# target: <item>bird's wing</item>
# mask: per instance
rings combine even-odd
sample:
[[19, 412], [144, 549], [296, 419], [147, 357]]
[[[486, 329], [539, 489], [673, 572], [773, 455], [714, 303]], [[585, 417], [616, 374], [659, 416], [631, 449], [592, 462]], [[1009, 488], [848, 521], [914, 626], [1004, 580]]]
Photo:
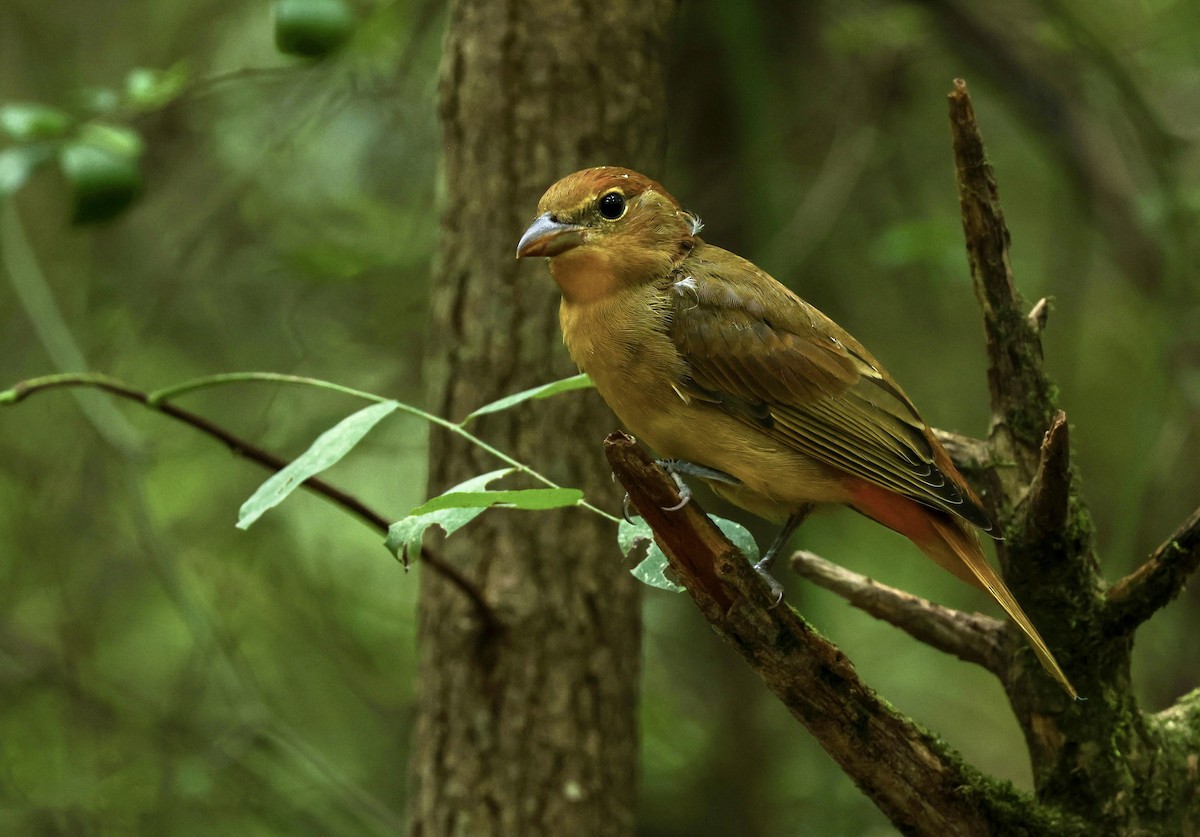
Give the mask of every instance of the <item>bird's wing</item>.
[[811, 458], [932, 507], [951, 512], [988, 531], [994, 525], [904, 393], [861, 345], [839, 331], [832, 321], [751, 264], [729, 253], [705, 246], [716, 255], [692, 254], [669, 279], [665, 289], [673, 301], [669, 335], [686, 363], [689, 375], [678, 383], [677, 390], [688, 399], [711, 402]]

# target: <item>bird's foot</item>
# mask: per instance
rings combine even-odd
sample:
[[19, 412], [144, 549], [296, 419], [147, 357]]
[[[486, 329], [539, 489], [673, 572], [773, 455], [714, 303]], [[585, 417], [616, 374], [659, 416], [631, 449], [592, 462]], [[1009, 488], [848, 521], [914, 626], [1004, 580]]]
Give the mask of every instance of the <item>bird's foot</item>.
[[773, 561], [775, 556], [769, 554], [754, 565], [754, 569], [767, 584], [773, 601], [769, 609], [773, 609], [779, 605], [783, 600], [785, 593], [784, 586], [770, 573], [770, 565]]
[[692, 499], [692, 492], [689, 486], [682, 480], [683, 475], [721, 482], [734, 485], [740, 485], [741, 481], [737, 478], [722, 471], [685, 460], [671, 459], [660, 459], [655, 462], [671, 476], [676, 484], [680, 499], [679, 503], [674, 506], [663, 508], [668, 511], [677, 511], [683, 508]]
[[784, 524], [776, 538], [763, 556], [754, 566], [755, 571], [765, 580], [775, 600], [770, 609], [777, 606], [782, 602], [784, 595], [784, 588], [780, 583], [770, 572], [771, 567], [795, 531], [811, 511], [812, 507], [811, 504], [802, 507], [791, 515]]
[[683, 476], [696, 476], [704, 480], [712, 480], [738, 486], [743, 483], [738, 478], [723, 471], [683, 459], [654, 459], [655, 464], [667, 472], [676, 483], [676, 488], [679, 493], [679, 501], [676, 505], [664, 507], [664, 511], [676, 512], [691, 502], [691, 488], [683, 480]]
[[680, 498], [679, 502], [672, 506], [665, 506], [662, 510], [669, 511], [676, 511], [680, 510], [689, 503], [693, 495], [692, 491], [679, 474], [672, 470], [668, 469], [668, 473], [672, 478], [676, 486], [677, 492]]
[[[662, 507], [666, 511], [677, 511], [685, 507], [694, 494], [682, 477], [686, 475], [739, 486], [742, 482], [737, 478], [722, 471], [685, 460], [671, 459], [660, 459], [655, 462], [670, 475], [675, 483], [680, 500], [673, 506]], [[629, 496], [627, 493], [622, 501], [622, 515], [626, 521], [632, 523], [632, 513]]]
[[[680, 498], [679, 502], [675, 505], [662, 507], [666, 511], [677, 511], [683, 508], [692, 499], [692, 492], [690, 488], [677, 473], [667, 470], [674, 481]], [[622, 515], [626, 522], [632, 524], [632, 509], [629, 494], [625, 493], [622, 503]]]
[[677, 477], [683, 475], [697, 477], [733, 485], [742, 485], [741, 480], [723, 471], [688, 461], [676, 459], [660, 459], [655, 462], [670, 474]]

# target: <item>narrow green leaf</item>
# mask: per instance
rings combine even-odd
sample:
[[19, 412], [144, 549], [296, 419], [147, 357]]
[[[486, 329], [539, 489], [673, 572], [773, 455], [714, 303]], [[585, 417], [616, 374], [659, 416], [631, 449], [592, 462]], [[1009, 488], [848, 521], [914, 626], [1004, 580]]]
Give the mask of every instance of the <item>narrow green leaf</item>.
[[287, 466], [264, 482], [240, 508], [237, 528], [246, 529], [267, 511], [280, 503], [306, 480], [336, 463], [355, 447], [376, 424], [401, 406], [395, 401], [385, 401], [365, 408], [349, 416], [319, 436], [307, 450]]
[[[436, 509], [424, 512], [419, 511], [434, 501], [429, 501], [389, 527], [385, 545], [406, 568], [411, 560], [415, 560], [419, 555], [424, 534], [429, 527], [437, 525], [449, 536], [484, 512], [485, 507], [463, 507]], [[487, 485], [494, 481], [514, 472], [517, 468], [504, 468], [474, 477], [448, 490], [445, 494], [469, 494], [484, 491]]]
[[42, 139], [52, 139], [62, 136], [72, 124], [72, 119], [67, 113], [52, 107], [36, 103], [11, 103], [0, 106], [0, 129], [12, 139], [22, 143]]
[[134, 129], [125, 125], [97, 122], [90, 122], [81, 127], [78, 137], [78, 142], [108, 151], [114, 155], [135, 160], [141, 155], [144, 149], [144, 143], [139, 133]]
[[531, 399], [541, 399], [564, 392], [592, 387], [593, 383], [585, 373], [538, 386], [507, 396], [480, 407], [465, 417], [459, 426], [464, 426], [480, 416], [505, 410], [515, 405]]
[[573, 488], [546, 488], [544, 489], [526, 489], [495, 491], [450, 491], [432, 499], [412, 511], [411, 515], [419, 515], [446, 508], [484, 508], [496, 506], [529, 510], [543, 510], [575, 505], [583, 498], [583, 491]]

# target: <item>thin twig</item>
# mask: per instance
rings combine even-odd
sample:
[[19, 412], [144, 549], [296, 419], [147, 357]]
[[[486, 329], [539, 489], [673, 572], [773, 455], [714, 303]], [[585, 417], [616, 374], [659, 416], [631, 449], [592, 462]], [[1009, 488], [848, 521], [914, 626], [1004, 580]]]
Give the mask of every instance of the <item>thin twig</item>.
[[[0, 404], [15, 404], [34, 394], [58, 388], [90, 387], [136, 402], [152, 410], [162, 413], [222, 442], [236, 455], [250, 460], [272, 471], [278, 472], [288, 465], [287, 461], [247, 441], [209, 420], [115, 379], [100, 375], [82, 373], [51, 376], [32, 382], [20, 382], [10, 389]], [[500, 629], [502, 624], [478, 587], [458, 569], [428, 549], [422, 549], [421, 558], [432, 569], [462, 591], [472, 603], [486, 631], [492, 634]], [[388, 520], [355, 497], [316, 477], [309, 477], [301, 486], [342, 508], [372, 528], [386, 534], [389, 528]]]
[[1140, 567], [1114, 584], [1107, 593], [1108, 606], [1105, 615], [1110, 630], [1127, 635], [1180, 594], [1191, 574], [1200, 566], [1200, 508], [1197, 508], [1164, 543], [1160, 545]]
[[795, 572], [819, 586], [837, 594], [859, 609], [904, 631], [923, 643], [970, 663], [977, 664], [1003, 679], [1004, 664], [1001, 645], [1005, 629], [1004, 621], [983, 614], [958, 611], [878, 582], [868, 577], [844, 568], [811, 552], [797, 551], [791, 556], [791, 565]]

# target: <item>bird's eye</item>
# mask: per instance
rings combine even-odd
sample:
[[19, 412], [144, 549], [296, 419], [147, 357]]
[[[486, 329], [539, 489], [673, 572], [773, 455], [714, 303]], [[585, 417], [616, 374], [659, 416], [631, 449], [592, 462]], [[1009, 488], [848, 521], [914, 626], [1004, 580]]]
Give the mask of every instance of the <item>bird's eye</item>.
[[598, 205], [599, 211], [602, 217], [608, 220], [616, 220], [622, 217], [626, 210], [626, 201], [624, 195], [617, 191], [611, 191], [602, 196], [599, 200]]

